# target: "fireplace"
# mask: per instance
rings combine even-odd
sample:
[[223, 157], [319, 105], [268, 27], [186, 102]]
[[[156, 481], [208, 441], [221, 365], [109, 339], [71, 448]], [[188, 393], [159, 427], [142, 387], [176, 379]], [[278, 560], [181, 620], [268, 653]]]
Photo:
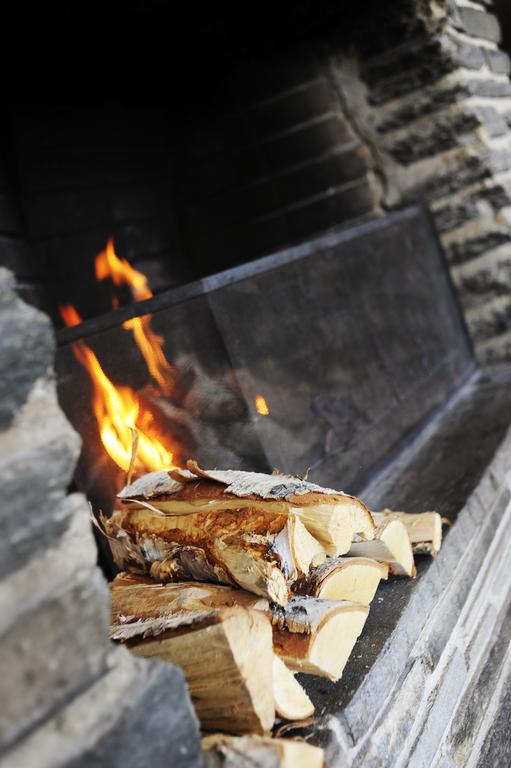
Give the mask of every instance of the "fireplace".
[[[199, 764], [199, 731], [181, 675], [171, 666], [134, 660], [108, 643], [105, 576], [115, 571], [102, 535], [92, 538], [84, 494], [95, 513], [109, 515], [126, 476], [198, 459], [201, 466], [300, 473], [308, 469], [312, 481], [358, 495], [372, 508], [438, 509], [451, 525], [438, 560], [419, 559], [416, 580], [391, 580], [377, 595], [366, 628], [339, 683], [301, 676], [316, 709], [315, 721], [291, 732], [325, 748], [328, 765], [458, 765], [507, 756], [505, 732], [479, 719], [470, 701], [479, 698], [498, 721], [508, 710], [509, 577], [502, 566], [508, 556], [510, 379], [509, 247], [510, 241], [509, 61], [498, 45], [498, 23], [488, 3], [402, 1], [390, 8], [374, 3], [275, 10], [271, 24], [259, 19], [247, 39], [238, 34], [242, 20], [205, 11], [196, 29], [197, 67], [181, 68], [171, 99], [135, 99], [128, 87], [101, 103], [14, 103], [1, 136], [5, 158], [0, 206], [2, 260], [15, 274], [18, 295], [50, 316], [57, 339], [54, 352], [49, 322], [15, 297], [13, 283], [3, 274], [0, 320], [5, 400], [1, 421], [5, 446], [0, 475], [12, 499], [12, 514], [6, 513], [5, 606], [14, 616], [3, 628], [9, 679], [30, 703], [23, 712], [13, 705], [0, 720], [1, 746], [14, 765], [26, 765], [38, 752], [50, 766], [59, 744], [63, 764], [136, 765], [138, 760], [163, 765], [170, 748], [183, 766]], [[84, 740], [76, 749], [65, 740], [66, 729]], [[184, 50], [175, 47], [168, 61], [177, 68]], [[81, 451], [61, 411], [82, 439]], [[136, 732], [148, 735], [144, 745], [134, 743]], [[146, 713], [153, 699], [161, 714]], [[54, 358], [56, 382], [47, 371]]]

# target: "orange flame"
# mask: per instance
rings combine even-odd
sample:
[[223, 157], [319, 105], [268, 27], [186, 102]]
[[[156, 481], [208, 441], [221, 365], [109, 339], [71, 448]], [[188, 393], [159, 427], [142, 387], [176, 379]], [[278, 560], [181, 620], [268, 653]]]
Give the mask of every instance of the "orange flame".
[[73, 306], [69, 304], [70, 305], [63, 305], [59, 307], [60, 313], [64, 322], [66, 326], [71, 327], [80, 324], [82, 321], [82, 319], [76, 310]]
[[[147, 315], [126, 320], [123, 324], [124, 328], [132, 331], [137, 345], [141, 352], [151, 375], [163, 392], [169, 393], [173, 383], [173, 369], [166, 359], [162, 349], [164, 341], [162, 337], [155, 333], [151, 327], [151, 315]], [[131, 266], [127, 260], [120, 258], [116, 255], [112, 238], [108, 239], [106, 249], [98, 254], [95, 261], [95, 271], [97, 280], [111, 279], [115, 286], [128, 285], [132, 292], [133, 298], [137, 301], [148, 299], [153, 296], [146, 277]]]
[[264, 416], [269, 415], [270, 411], [266, 401], [262, 394], [258, 394], [255, 399], [255, 403], [256, 409], [259, 414]]
[[[88, 372], [93, 385], [92, 407], [97, 421], [102, 442], [108, 454], [121, 469], [129, 471], [132, 451], [132, 430], [136, 429], [138, 433], [137, 453], [134, 468], [137, 473], [175, 467], [172, 451], [164, 444], [156, 433], [154, 415], [148, 407], [143, 405], [137, 392], [129, 387], [114, 385], [104, 371], [96, 355], [82, 340], [72, 345], [75, 356]], [[150, 374], [157, 383], [162, 394], [168, 394], [172, 388], [173, 378], [173, 369], [166, 359], [162, 347], [165, 340], [151, 329], [151, 315], [126, 320], [122, 327], [132, 331], [135, 341], [143, 356]], [[99, 281], [110, 277], [115, 286], [129, 285], [136, 300], [143, 300], [152, 296], [146, 277], [132, 268], [128, 262], [116, 256], [112, 239], [109, 239], [105, 250], [98, 254], [95, 264], [96, 276]], [[60, 306], [61, 316], [67, 326], [77, 325], [83, 321], [73, 305]], [[173, 441], [170, 436], [164, 441], [168, 444]], [[113, 306], [118, 305], [114, 296]]]

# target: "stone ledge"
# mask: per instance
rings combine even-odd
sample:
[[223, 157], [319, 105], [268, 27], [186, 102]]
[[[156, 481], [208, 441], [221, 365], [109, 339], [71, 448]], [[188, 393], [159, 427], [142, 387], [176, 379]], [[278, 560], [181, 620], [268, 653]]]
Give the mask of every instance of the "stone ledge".
[[88, 508], [83, 496], [75, 494], [66, 498], [62, 503], [62, 518], [68, 521], [68, 527], [61, 537], [52, 541], [50, 546], [35, 556], [20, 570], [14, 572], [0, 582], [0, 634], [4, 632], [24, 614], [35, 608], [42, 602], [50, 599], [61, 593], [70, 584], [81, 583], [89, 576], [97, 561], [98, 553], [88, 517]]
[[5, 688], [16, 693], [3, 701], [0, 716], [0, 747], [4, 748], [23, 737], [40, 722], [65, 705], [70, 697], [105, 671], [107, 653], [111, 648], [107, 635], [109, 616], [109, 596], [106, 581], [94, 565], [79, 583], [63, 584], [66, 591], [53, 599], [43, 602], [23, 615], [1, 635], [0, 677]]
[[38, 380], [32, 388], [27, 400], [8, 429], [0, 433], [0, 480], [4, 497], [10, 503], [2, 505], [0, 516], [4, 534], [0, 542], [0, 576], [21, 568], [31, 555], [48, 546], [64, 531], [68, 521], [63, 504], [78, 455], [80, 440], [66, 419], [57, 402], [54, 383], [49, 380]]
[[54, 351], [54, 343], [49, 318], [21, 301], [14, 292], [14, 277], [4, 268], [0, 266], [0, 325], [2, 329], [0, 340], [0, 369], [2, 373], [0, 380], [0, 431], [10, 425], [18, 408], [26, 401], [35, 382], [47, 375]]
[[72, 768], [140, 768], [144, 766], [161, 768], [199, 768], [200, 750], [198, 727], [181, 671], [169, 664], [134, 659], [125, 649], [115, 649], [110, 657], [111, 669], [79, 696], [69, 701], [67, 707], [35, 731], [14, 749], [0, 757], [0, 768]]
[[[365, 635], [359, 640], [342, 682], [334, 687], [304, 681], [316, 704], [326, 710], [315, 738], [326, 749], [332, 766], [383, 767], [409, 764], [430, 765], [438, 749], [438, 734], [445, 732], [458, 709], [460, 698], [476, 672], [489, 640], [482, 628], [498, 626], [498, 618], [511, 590], [511, 573], [492, 568], [499, 559], [506, 565], [511, 544], [504, 534], [511, 519], [511, 492], [508, 474], [511, 466], [511, 431], [504, 435], [502, 420], [509, 424], [511, 403], [506, 392], [511, 376], [509, 366], [478, 372], [449, 406], [416, 439], [404, 456], [399, 457], [361, 496], [375, 509], [384, 501], [413, 511], [443, 505], [440, 512], [456, 516], [455, 525], [447, 534], [443, 549], [435, 561], [419, 559], [417, 583], [411, 585], [395, 579], [384, 585], [371, 609]], [[352, 681], [356, 655], [367, 661], [364, 648], [370, 648], [376, 627], [389, 635], [378, 656], [347, 704], [342, 701]], [[479, 479], [475, 477], [468, 456], [459, 455], [460, 445], [473, 441]], [[492, 440], [502, 440], [496, 454], [488, 441], [493, 424], [501, 423]], [[381, 622], [395, 622], [389, 615], [391, 606], [400, 615], [393, 627], [381, 627]], [[447, 477], [461, 485], [461, 495], [448, 490]], [[462, 510], [456, 515], [455, 498], [461, 499]], [[483, 419], [486, 435], [477, 427], [477, 419]], [[483, 610], [490, 601], [495, 611]], [[428, 477], [436, 477], [436, 483], [429, 484]], [[439, 477], [436, 464], [443, 467]], [[403, 610], [399, 601], [408, 601]], [[493, 416], [488, 410], [493, 400]]]

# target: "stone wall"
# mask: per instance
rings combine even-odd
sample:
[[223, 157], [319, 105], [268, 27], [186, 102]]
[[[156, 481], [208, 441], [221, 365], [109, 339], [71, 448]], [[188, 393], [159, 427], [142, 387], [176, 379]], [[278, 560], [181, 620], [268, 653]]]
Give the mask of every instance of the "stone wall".
[[382, 208], [394, 208], [413, 201], [425, 202], [432, 211], [477, 353], [482, 361], [509, 359], [511, 352], [511, 93], [509, 56], [499, 49], [500, 31], [497, 19], [490, 11], [491, 2], [407, 0], [395, 4], [394, 12], [380, 9], [363, 40], [356, 40], [356, 53], [351, 57], [332, 55], [331, 71], [347, 110], [371, 152], [382, 183]]
[[197, 766], [199, 757], [198, 727], [181, 671], [170, 665], [137, 660], [108, 641], [109, 603], [108, 586], [96, 565], [97, 550], [91, 530], [88, 507], [83, 495], [67, 493], [79, 451], [79, 440], [57, 404], [53, 371], [53, 338], [49, 319], [17, 298], [11, 273], [0, 269], [0, 482], [2, 486], [0, 563], [0, 765], [11, 768], [92, 768], [138, 768], [142, 765], [161, 766]]

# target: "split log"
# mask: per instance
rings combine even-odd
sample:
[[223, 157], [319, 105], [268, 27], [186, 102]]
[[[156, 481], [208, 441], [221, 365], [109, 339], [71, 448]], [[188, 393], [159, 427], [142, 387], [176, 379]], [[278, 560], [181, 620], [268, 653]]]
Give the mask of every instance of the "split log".
[[332, 600], [347, 600], [367, 606], [371, 603], [381, 580], [387, 580], [389, 567], [386, 563], [381, 563], [372, 559], [361, 557], [342, 557], [338, 558], [329, 558], [322, 564], [312, 569], [307, 576], [303, 577], [293, 584], [293, 594]]
[[182, 613], [160, 618], [133, 620], [112, 625], [111, 638], [126, 644], [136, 656], [160, 658], [180, 666], [184, 672], [195, 709], [204, 730], [223, 730], [233, 733], [266, 733], [273, 726], [275, 715], [273, 688], [273, 657], [271, 624], [264, 612], [238, 607]]
[[415, 576], [416, 572], [412, 549], [405, 525], [396, 516], [384, 516], [379, 522], [373, 541], [362, 541], [357, 537], [353, 542], [349, 551], [349, 556], [370, 558], [388, 564], [391, 573], [398, 575]]
[[273, 665], [273, 687], [275, 708], [277, 715], [283, 719], [291, 721], [298, 721], [303, 720], [312, 716], [314, 712], [314, 706], [305, 691], [295, 678], [291, 670], [282, 662], [278, 656], [274, 656]]
[[353, 535], [370, 538], [374, 535], [374, 522], [366, 507], [356, 498], [290, 476], [232, 471], [202, 471], [194, 462], [188, 462], [189, 470], [150, 473], [121, 491], [119, 497], [124, 507], [104, 523], [116, 563], [122, 569], [149, 573], [157, 580], [203, 580], [239, 586], [284, 605], [288, 596], [288, 584], [325, 559], [326, 554], [338, 555], [348, 551]]
[[[229, 768], [245, 768], [270, 765], [274, 768], [324, 768], [324, 752], [321, 748], [313, 746], [304, 741], [255, 736], [232, 737], [221, 734], [213, 734], [202, 739], [202, 747], [206, 754], [219, 758], [211, 765]], [[276, 761], [265, 760], [265, 751], [271, 751]]]
[[373, 517], [378, 525], [389, 516], [396, 517], [404, 524], [407, 530], [414, 554], [429, 554], [435, 557], [440, 550], [442, 542], [442, 521], [441, 516], [437, 512], [431, 511], [420, 513], [414, 513], [396, 512], [385, 508], [381, 513], [373, 513]]
[[[240, 608], [246, 611], [262, 612], [267, 621], [271, 614], [267, 601], [247, 592], [217, 585], [190, 582], [182, 584], [156, 584], [149, 579], [136, 577], [122, 573], [111, 583], [113, 638], [127, 642], [135, 653], [146, 655], [148, 642], [141, 644], [141, 639], [146, 638], [148, 631], [158, 633], [173, 620], [182, 628], [194, 623], [195, 617], [198, 622], [211, 622], [211, 612], [220, 612], [231, 609]], [[273, 656], [271, 675], [275, 709], [281, 718], [292, 720], [302, 720], [313, 714], [314, 708], [308, 696], [292, 674], [277, 657]], [[162, 646], [151, 646], [151, 654], [165, 658], [161, 653], [174, 653], [172, 643], [167, 642]], [[229, 693], [222, 691], [217, 700], [217, 706], [221, 710], [224, 695], [229, 703]], [[191, 638], [192, 643], [197, 643], [197, 638]], [[259, 661], [253, 665], [258, 670]], [[206, 676], [212, 675], [205, 670]], [[204, 716], [199, 715], [202, 722]]]
[[309, 597], [293, 597], [285, 607], [273, 606], [273, 643], [275, 651], [291, 670], [327, 677], [335, 682], [340, 678], [356, 641], [362, 631], [368, 612], [367, 606], [345, 601], [322, 600]]

